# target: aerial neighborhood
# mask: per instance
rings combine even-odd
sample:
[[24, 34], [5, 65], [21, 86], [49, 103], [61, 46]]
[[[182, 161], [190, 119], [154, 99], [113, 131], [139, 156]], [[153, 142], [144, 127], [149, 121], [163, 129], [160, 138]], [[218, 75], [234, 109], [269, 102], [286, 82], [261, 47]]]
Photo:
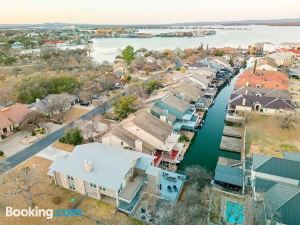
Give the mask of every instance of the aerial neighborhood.
[[[199, 47], [158, 50], [134, 47], [130, 45], [121, 49], [113, 61], [94, 62], [95, 41], [138, 39], [199, 38], [218, 34], [219, 28], [215, 29], [161, 32], [157, 34], [140, 31], [136, 28], [67, 26], [57, 29], [54, 24], [52, 29], [0, 29], [0, 183], [1, 187], [0, 206], [12, 205], [16, 208], [31, 207], [74, 210], [79, 208], [82, 217], [69, 217], [69, 224], [146, 224], [161, 225], [186, 224], [266, 225], [271, 224], [298, 225], [300, 220], [300, 117], [300, 43], [273, 44], [268, 42], [254, 43], [246, 47], [229, 47], [217, 48], [199, 43]], [[32, 218], [24, 218], [24, 224], [44, 224], [44, 217]], [[53, 224], [65, 224], [63, 217], [53, 217]], [[11, 217], [0, 217], [4, 224], [11, 224]]]

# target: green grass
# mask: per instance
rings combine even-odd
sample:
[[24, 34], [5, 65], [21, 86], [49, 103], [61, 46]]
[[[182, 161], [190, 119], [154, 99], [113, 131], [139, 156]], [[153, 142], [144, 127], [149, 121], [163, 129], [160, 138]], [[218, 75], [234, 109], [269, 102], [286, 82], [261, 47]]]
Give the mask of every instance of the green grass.
[[298, 150], [296, 146], [288, 144], [280, 144], [279, 146], [281, 150], [287, 151], [290, 152], [298, 152]]

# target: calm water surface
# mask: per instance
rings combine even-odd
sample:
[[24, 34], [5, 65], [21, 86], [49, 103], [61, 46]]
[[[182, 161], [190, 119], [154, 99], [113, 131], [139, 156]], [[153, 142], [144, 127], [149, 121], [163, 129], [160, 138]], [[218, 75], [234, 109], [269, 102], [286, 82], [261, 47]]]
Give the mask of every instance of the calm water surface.
[[[94, 39], [93, 46], [94, 50], [92, 54], [96, 61], [100, 62], [105, 60], [109, 61], [113, 61], [116, 55], [119, 54], [120, 50], [124, 48], [128, 45], [132, 45], [136, 49], [144, 47], [148, 49], [154, 49], [158, 50], [169, 49], [174, 49], [178, 47], [184, 49], [184, 48], [199, 47], [203, 42], [204, 46], [208, 45], [212, 47], [245, 47], [256, 42], [271, 42], [275, 44], [279, 44], [283, 42], [300, 42], [300, 27], [287, 27], [265, 26], [248, 26], [249, 30], [216, 30], [217, 34], [210, 36], [191, 38], [151, 38], [147, 39], [128, 38]], [[150, 30], [140, 30], [140, 32], [158, 33], [163, 32], [173, 32], [177, 30], [161, 30], [154, 29]]]
[[187, 166], [194, 165], [199, 165], [205, 168], [209, 171], [213, 171], [214, 170], [219, 156], [236, 159], [240, 159], [240, 154], [231, 152], [225, 151], [220, 150], [219, 146], [221, 141], [224, 125], [224, 121], [226, 114], [227, 110], [227, 106], [230, 95], [233, 89], [236, 77], [221, 90], [215, 100], [215, 104], [207, 111], [204, 126], [198, 130], [181, 164], [179, 169], [182, 170]]

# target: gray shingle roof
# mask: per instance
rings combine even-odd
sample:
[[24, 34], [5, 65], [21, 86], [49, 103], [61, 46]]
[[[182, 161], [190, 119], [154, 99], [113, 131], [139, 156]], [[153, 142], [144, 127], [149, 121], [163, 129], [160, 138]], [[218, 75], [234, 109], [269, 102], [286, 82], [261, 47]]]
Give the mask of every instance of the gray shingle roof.
[[242, 187], [243, 183], [243, 174], [242, 169], [228, 166], [221, 165], [217, 165], [215, 171], [215, 173], [214, 180]]
[[[98, 143], [92, 143], [76, 146], [74, 150], [70, 153], [68, 157], [59, 157], [50, 165], [49, 170], [56, 171], [65, 175], [69, 175], [79, 179], [105, 187], [113, 190], [118, 191], [128, 171], [135, 165], [134, 163], [143, 157], [149, 159], [148, 166], [150, 166], [153, 159], [154, 161], [154, 156], [135, 151], [126, 150], [119, 147], [105, 145]], [[92, 162], [93, 168], [92, 172], [87, 172], [84, 170], [83, 163], [84, 160], [88, 160]], [[138, 164], [140, 166], [145, 167], [147, 166]]]
[[140, 128], [153, 136], [159, 140], [163, 142], [165, 142], [168, 137], [172, 132], [172, 126], [167, 123], [166, 123], [152, 115], [142, 110], [136, 113], [134, 118], [132, 121], [134, 124]]
[[233, 92], [233, 94], [240, 95], [244, 95], [257, 96], [255, 95], [260, 94], [264, 97], [272, 97], [286, 99], [291, 100], [292, 98], [288, 91], [276, 89], [257, 88], [255, 87], [245, 87], [243, 86]]
[[243, 99], [245, 99], [245, 103], [244, 106], [253, 107], [255, 104], [261, 104], [263, 108], [278, 109], [282, 109], [295, 110], [295, 106], [290, 100], [278, 98], [271, 97], [267, 97], [261, 96], [261, 97], [249, 95], [240, 95], [232, 94], [230, 98], [229, 104], [232, 105], [234, 105], [243, 106]]

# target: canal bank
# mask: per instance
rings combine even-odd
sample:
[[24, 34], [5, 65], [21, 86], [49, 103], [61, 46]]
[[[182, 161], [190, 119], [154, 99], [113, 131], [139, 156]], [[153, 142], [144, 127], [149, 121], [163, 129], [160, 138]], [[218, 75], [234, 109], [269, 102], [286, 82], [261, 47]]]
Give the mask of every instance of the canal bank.
[[224, 125], [224, 121], [227, 111], [227, 105], [237, 77], [236, 75], [229, 83], [225, 84], [216, 97], [214, 105], [207, 110], [205, 118], [205, 123], [201, 129], [197, 130], [196, 134], [183, 160], [180, 165], [179, 170], [182, 170], [186, 167], [193, 165], [198, 165], [205, 168], [209, 171], [214, 171], [219, 156], [235, 159], [240, 159], [240, 154], [238, 153], [223, 151], [219, 148], [223, 132]]

